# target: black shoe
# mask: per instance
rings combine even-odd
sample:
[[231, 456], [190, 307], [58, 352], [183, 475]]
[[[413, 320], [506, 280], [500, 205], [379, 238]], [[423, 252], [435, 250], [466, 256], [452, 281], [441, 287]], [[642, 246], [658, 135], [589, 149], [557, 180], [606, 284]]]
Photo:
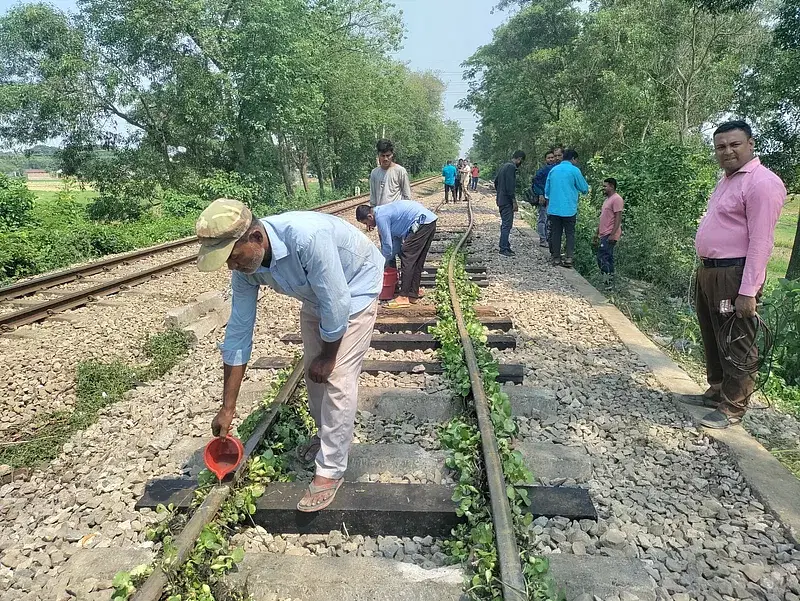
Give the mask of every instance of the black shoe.
[[572, 268], [573, 266], [573, 259], [571, 258], [564, 258], [562, 262], [562, 266], [565, 268]]
[[560, 257], [552, 257], [551, 260], [551, 264], [554, 266], [560, 266], [562, 263], [562, 261]]
[[499, 253], [504, 256], [512, 257], [515, 256], [515, 252], [512, 250], [509, 249], [505, 250], [500, 250]]
[[540, 241], [539, 246], [543, 248], [548, 248], [549, 246], [549, 244], [545, 241]]
[[740, 423], [742, 418], [738, 417], [729, 416], [718, 409], [716, 409], [705, 416], [700, 422], [700, 424], [706, 427], [714, 429], [725, 429], [729, 427]]

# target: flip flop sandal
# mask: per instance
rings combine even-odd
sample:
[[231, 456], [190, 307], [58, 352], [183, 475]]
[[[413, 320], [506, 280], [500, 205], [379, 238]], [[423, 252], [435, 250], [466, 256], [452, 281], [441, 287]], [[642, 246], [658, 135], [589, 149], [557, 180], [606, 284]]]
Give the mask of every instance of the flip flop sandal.
[[714, 409], [718, 407], [721, 401], [718, 395], [713, 397], [710, 397], [703, 394], [697, 395], [681, 395], [679, 398], [680, 401], [686, 404]]
[[[336, 494], [343, 483], [343, 477], [335, 482], [321, 486], [314, 485], [312, 480], [303, 498], [297, 503], [297, 511], [308, 513], [320, 511], [326, 508], [332, 503], [335, 498]], [[312, 502], [312, 497], [327, 492], [331, 493], [316, 504]]]
[[411, 303], [409, 302], [408, 304], [402, 303], [398, 303], [394, 300], [393, 300], [386, 304], [386, 308], [391, 310], [404, 309], [410, 307]]
[[740, 423], [742, 419], [741, 417], [730, 416], [717, 409], [706, 415], [700, 422], [701, 425], [713, 429], [724, 429]]
[[296, 448], [296, 455], [299, 460], [307, 464], [314, 461], [321, 446], [321, 442], [318, 436], [315, 434], [307, 443], [300, 445]]

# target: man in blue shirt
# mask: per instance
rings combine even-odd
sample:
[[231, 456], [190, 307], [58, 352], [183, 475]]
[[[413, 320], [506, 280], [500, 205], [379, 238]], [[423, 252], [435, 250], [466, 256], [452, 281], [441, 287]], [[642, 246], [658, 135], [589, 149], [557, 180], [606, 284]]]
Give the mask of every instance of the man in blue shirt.
[[408, 307], [420, 299], [420, 280], [427, 255], [436, 230], [437, 216], [419, 203], [411, 200], [400, 200], [388, 205], [373, 207], [366, 205], [359, 206], [356, 211], [356, 220], [370, 228], [377, 227], [381, 243], [381, 251], [388, 264], [395, 265], [395, 257], [399, 252], [401, 263], [401, 286], [399, 295], [386, 306], [391, 309]]
[[[573, 149], [567, 149], [564, 153], [564, 160], [550, 170], [545, 186], [545, 194], [548, 204], [548, 216], [551, 228], [550, 249], [553, 265], [562, 265], [568, 268], [572, 268], [575, 244], [575, 229], [579, 195], [588, 193], [589, 189], [586, 180], [577, 166], [578, 160], [577, 152]], [[561, 249], [562, 235], [566, 235], [566, 251], [562, 264]]]
[[457, 175], [457, 168], [452, 164], [452, 160], [448, 160], [442, 171], [443, 179], [444, 177], [445, 193], [445, 198], [444, 202], [447, 203], [449, 199], [449, 194], [452, 194], [454, 203], [455, 201], [455, 187]]
[[211, 424], [214, 436], [226, 436], [233, 420], [239, 389], [251, 354], [259, 287], [265, 284], [280, 293], [302, 300], [301, 331], [304, 348], [305, 375], [310, 411], [318, 430], [309, 443], [300, 449], [300, 456], [308, 462], [315, 460], [316, 473], [297, 509], [306, 512], [320, 511], [330, 504], [342, 483], [354, 430], [359, 375], [363, 358], [370, 346], [378, 305], [377, 298], [382, 286], [383, 256], [367, 237], [355, 227], [337, 217], [315, 212], [289, 212], [255, 221], [249, 209], [239, 201], [219, 198], [201, 213], [195, 228], [201, 244], [198, 259], [199, 271], [214, 271], [226, 265], [232, 272], [232, 310], [221, 349], [224, 366], [223, 406]]
[[550, 233], [547, 211], [547, 201], [545, 197], [545, 188], [547, 177], [550, 171], [556, 163], [554, 149], [550, 149], [545, 156], [545, 165], [538, 169], [532, 179], [532, 189], [534, 202], [537, 206], [538, 210], [537, 231], [540, 240], [539, 243], [541, 247], [547, 247]]

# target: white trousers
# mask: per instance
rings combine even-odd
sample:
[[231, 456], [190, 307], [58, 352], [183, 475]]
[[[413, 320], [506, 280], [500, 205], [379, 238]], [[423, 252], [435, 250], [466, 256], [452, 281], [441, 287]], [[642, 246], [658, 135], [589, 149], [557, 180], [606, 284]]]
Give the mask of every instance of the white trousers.
[[316, 457], [316, 475], [337, 480], [342, 477], [347, 469], [349, 452], [352, 441], [357, 407], [359, 377], [364, 356], [369, 349], [377, 315], [378, 303], [377, 299], [365, 309], [350, 318], [338, 352], [335, 367], [327, 382], [322, 384], [311, 381], [308, 376], [308, 367], [321, 351], [323, 343], [319, 331], [319, 318], [305, 311], [301, 310], [301, 332], [304, 348], [304, 365], [306, 372], [305, 380], [308, 393], [309, 409], [318, 429], [321, 447]]

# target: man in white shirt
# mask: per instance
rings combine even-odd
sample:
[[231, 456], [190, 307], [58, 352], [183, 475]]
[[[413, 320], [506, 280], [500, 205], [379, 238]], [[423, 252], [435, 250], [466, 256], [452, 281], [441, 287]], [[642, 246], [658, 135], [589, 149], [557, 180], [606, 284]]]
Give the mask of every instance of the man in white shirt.
[[381, 206], [401, 199], [412, 200], [409, 177], [405, 168], [394, 162], [394, 148], [392, 142], [386, 139], [381, 139], [376, 144], [379, 165], [370, 173], [370, 206]]

